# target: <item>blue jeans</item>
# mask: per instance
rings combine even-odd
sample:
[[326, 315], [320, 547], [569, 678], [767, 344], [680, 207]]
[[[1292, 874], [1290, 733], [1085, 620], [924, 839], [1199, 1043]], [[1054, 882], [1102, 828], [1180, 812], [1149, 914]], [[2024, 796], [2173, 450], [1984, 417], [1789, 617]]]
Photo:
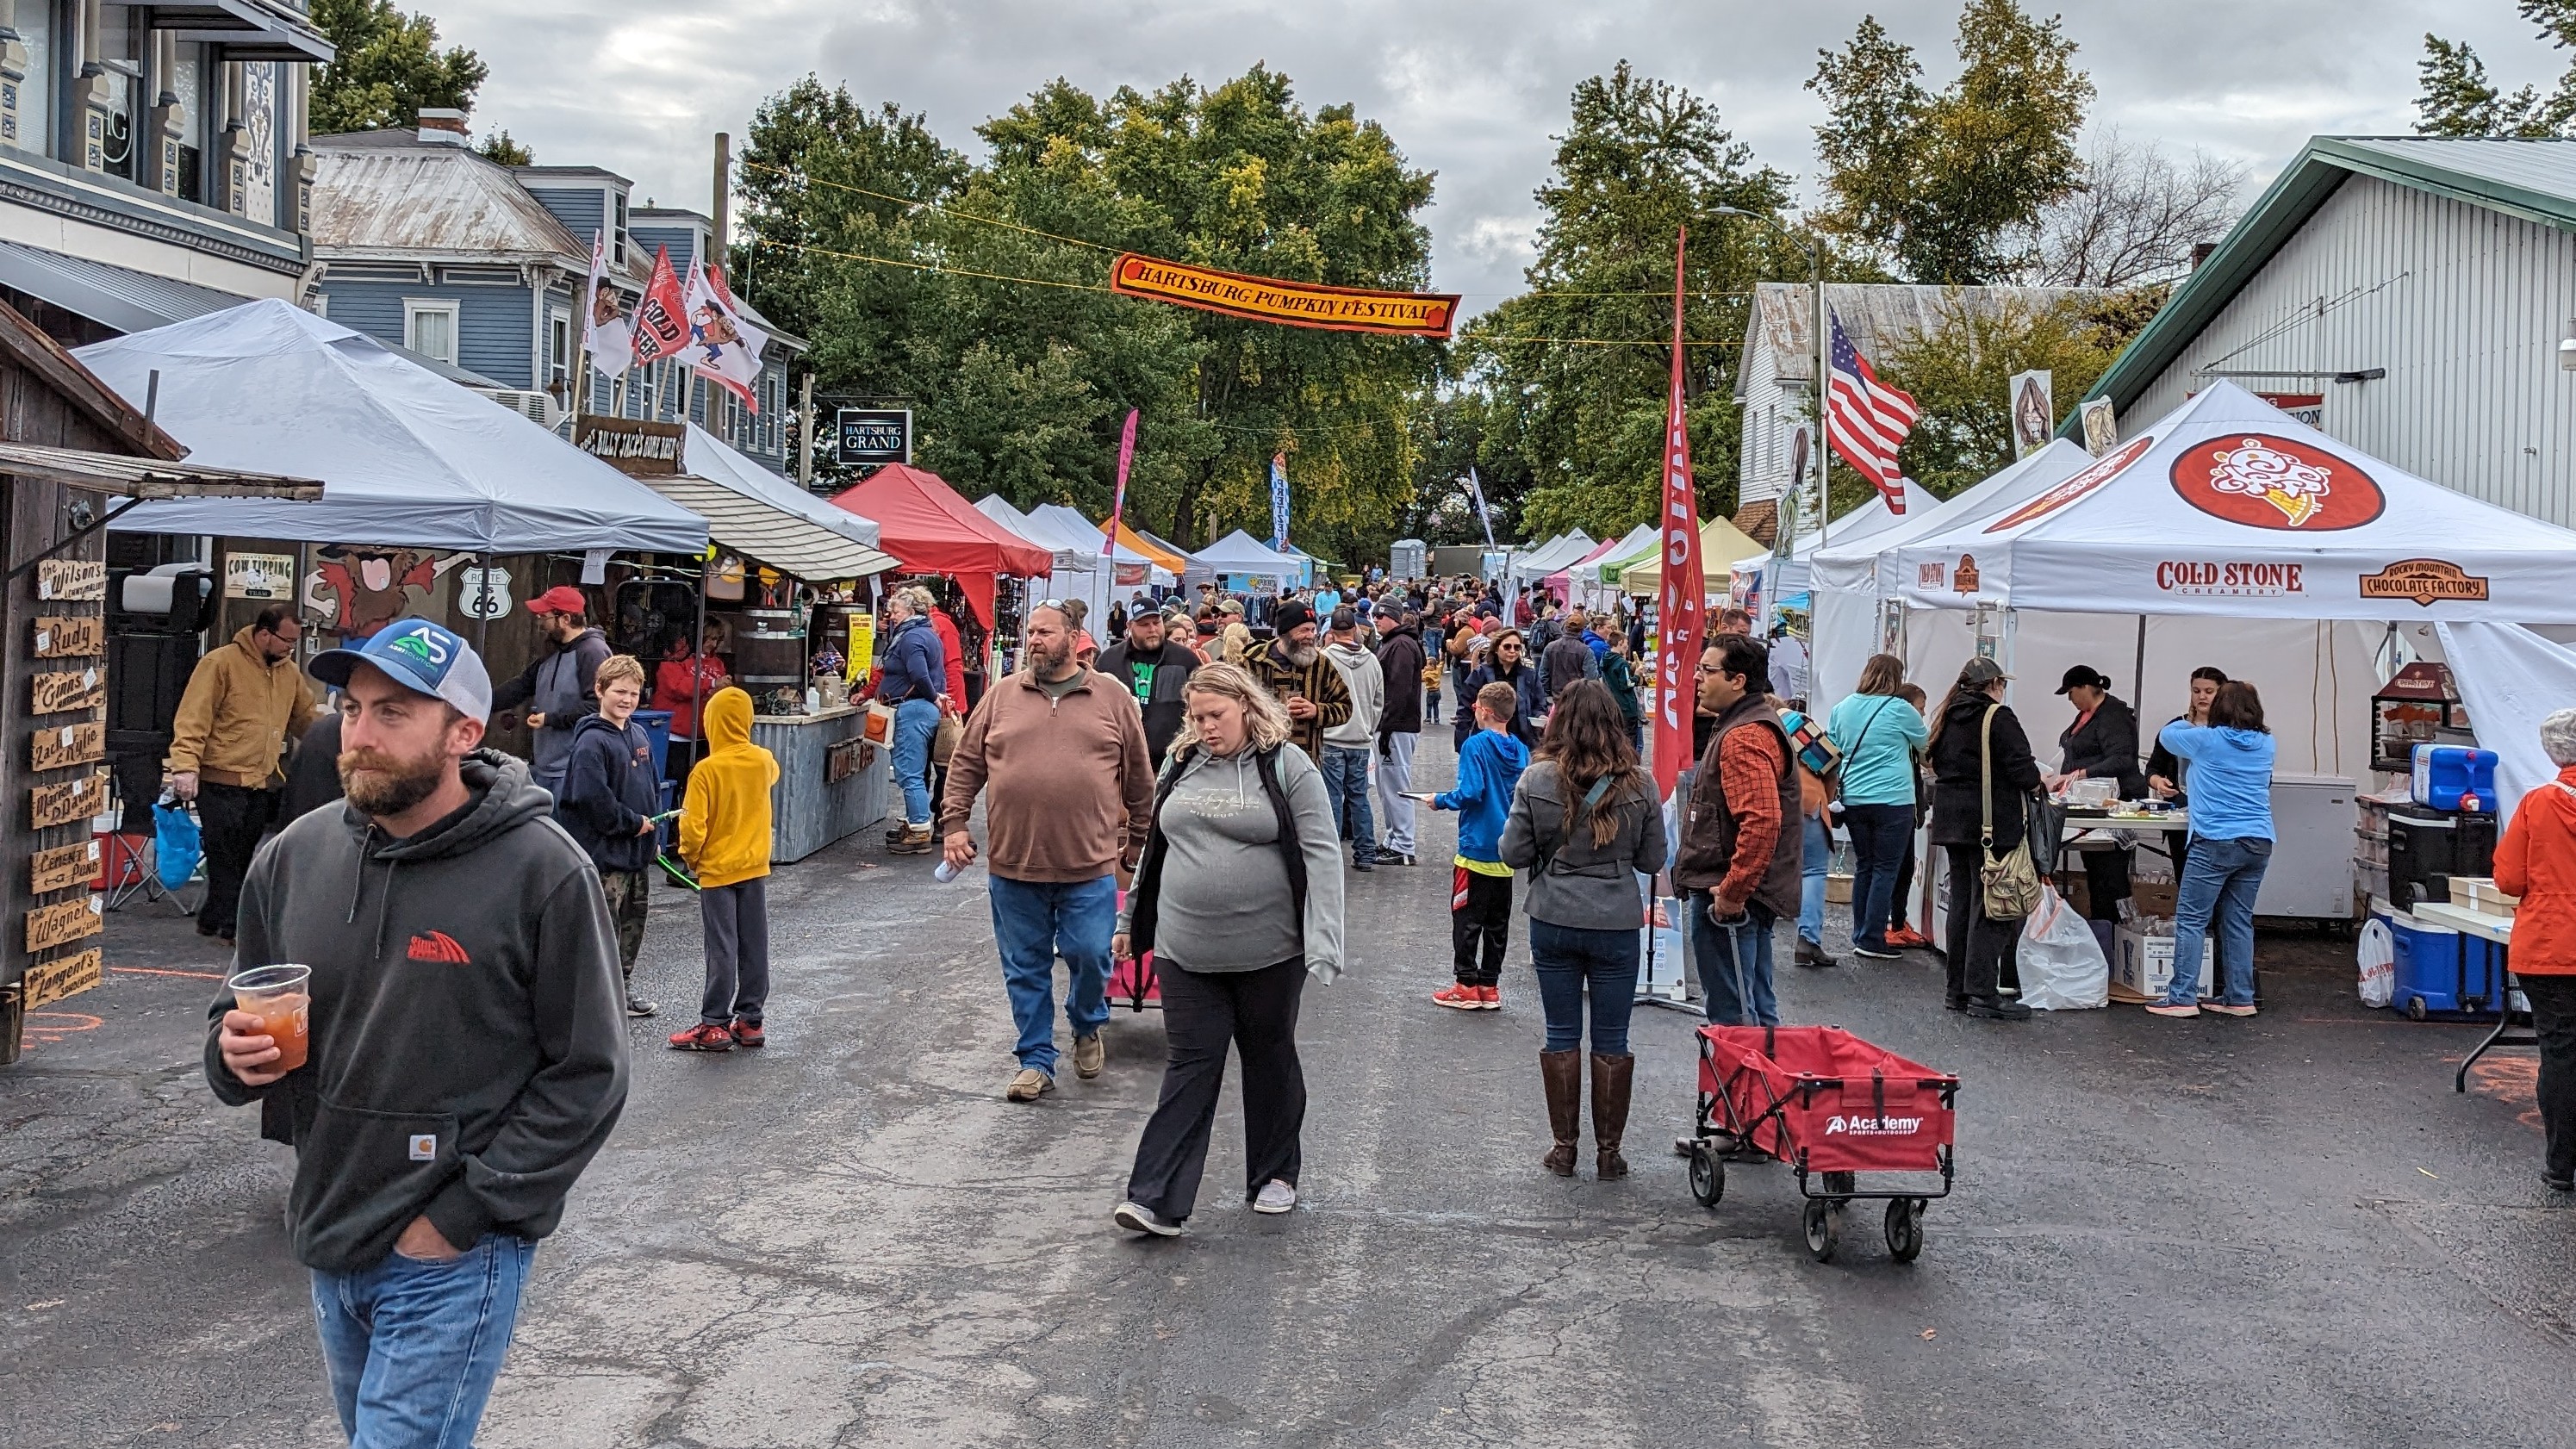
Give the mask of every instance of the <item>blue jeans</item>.
[[1801, 905], [1797, 928], [1801, 940], [1812, 945], [1820, 945], [1832, 846], [1829, 829], [1820, 815], [1805, 817], [1802, 856]]
[[893, 771], [903, 795], [907, 823], [918, 828], [928, 825], [933, 817], [929, 786], [931, 748], [942, 716], [936, 702], [925, 700], [905, 700], [896, 706], [893, 746]]
[[1586, 987], [1590, 990], [1590, 1041], [1593, 1054], [1622, 1055], [1629, 1053], [1628, 1032], [1639, 975], [1640, 937], [1639, 929], [1592, 929], [1561, 926], [1531, 918], [1530, 943], [1546, 1025], [1545, 1051], [1572, 1051], [1583, 1043]]
[[1714, 897], [1710, 891], [1694, 890], [1690, 895], [1693, 958], [1700, 977], [1708, 1021], [1724, 1025], [1778, 1025], [1780, 1020], [1773, 988], [1772, 928], [1777, 916], [1759, 901], [1747, 903], [1747, 916], [1724, 927], [1711, 920], [1707, 911]]
[[2224, 840], [2193, 839], [2178, 889], [2174, 939], [2176, 969], [2166, 1000], [2169, 1005], [2196, 1005], [2198, 972], [2183, 965], [2199, 961], [2204, 940], [2215, 929], [2218, 947], [2218, 998], [2230, 1005], [2253, 1005], [2254, 904], [2274, 845], [2272, 841], [2250, 837]]
[[1339, 835], [1353, 841], [1356, 861], [1373, 864], [1378, 853], [1370, 795], [1369, 748], [1349, 748], [1329, 744], [1324, 747], [1321, 767]]
[[1061, 954], [1071, 974], [1064, 1009], [1076, 1039], [1096, 1034], [1108, 1018], [1107, 980], [1116, 915], [1117, 886], [1114, 875], [1085, 882], [1023, 882], [992, 874], [989, 880], [991, 912], [1018, 1037], [1015, 1053], [1023, 1067], [1054, 1075], [1058, 1057], [1053, 1037], [1054, 961]]
[[1847, 805], [1844, 814], [1854, 843], [1853, 945], [1881, 951], [1889, 950], [1885, 938], [1899, 870], [1914, 828], [1912, 804]]
[[391, 1254], [371, 1268], [349, 1273], [312, 1270], [312, 1293], [320, 1342], [339, 1420], [354, 1449], [469, 1449], [509, 1342], [535, 1244], [511, 1234], [487, 1234], [454, 1261], [428, 1263]]

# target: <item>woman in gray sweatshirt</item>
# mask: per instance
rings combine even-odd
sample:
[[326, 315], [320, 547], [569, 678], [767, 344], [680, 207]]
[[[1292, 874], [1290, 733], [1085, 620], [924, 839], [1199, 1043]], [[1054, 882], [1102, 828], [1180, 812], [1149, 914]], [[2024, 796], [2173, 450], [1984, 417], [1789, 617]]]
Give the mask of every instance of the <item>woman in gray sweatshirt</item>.
[[1185, 687], [1185, 723], [1158, 780], [1152, 828], [1112, 944], [1116, 959], [1155, 952], [1169, 1053], [1160, 1100], [1142, 1135], [1128, 1189], [1112, 1218], [1129, 1231], [1171, 1237], [1195, 1207], [1230, 1043], [1242, 1059], [1248, 1192], [1258, 1213], [1286, 1213], [1295, 1206], [1305, 1092], [1294, 1036], [1306, 976], [1329, 982], [1342, 971], [1343, 873], [1338, 836], [1323, 776], [1303, 750], [1286, 746], [1291, 724], [1284, 707], [1237, 664], [1220, 662], [1195, 670]]
[[1586, 986], [1590, 995], [1591, 1076], [1597, 1177], [1606, 1181], [1628, 1175], [1621, 1149], [1633, 1075], [1628, 1029], [1638, 972], [1644, 901], [1636, 877], [1663, 869], [1669, 849], [1653, 781], [1641, 771], [1625, 722], [1605, 685], [1584, 680], [1560, 696], [1528, 770], [1522, 775], [1499, 843], [1502, 862], [1529, 873], [1530, 945], [1546, 1021], [1546, 1043], [1539, 1060], [1554, 1144], [1542, 1164], [1560, 1177], [1573, 1175], [1578, 1147]]

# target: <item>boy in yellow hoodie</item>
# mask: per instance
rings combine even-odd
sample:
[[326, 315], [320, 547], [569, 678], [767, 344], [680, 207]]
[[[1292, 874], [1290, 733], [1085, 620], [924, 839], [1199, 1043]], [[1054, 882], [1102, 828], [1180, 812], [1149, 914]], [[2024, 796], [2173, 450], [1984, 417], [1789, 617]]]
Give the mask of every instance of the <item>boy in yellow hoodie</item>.
[[753, 706], [745, 691], [729, 686], [716, 692], [703, 710], [703, 730], [711, 752], [689, 774], [679, 832], [680, 855], [699, 882], [707, 977], [699, 1023], [669, 1037], [673, 1050], [716, 1051], [764, 1046], [763, 1007], [770, 986], [765, 892], [772, 836], [771, 792], [781, 772], [772, 754], [749, 741]]

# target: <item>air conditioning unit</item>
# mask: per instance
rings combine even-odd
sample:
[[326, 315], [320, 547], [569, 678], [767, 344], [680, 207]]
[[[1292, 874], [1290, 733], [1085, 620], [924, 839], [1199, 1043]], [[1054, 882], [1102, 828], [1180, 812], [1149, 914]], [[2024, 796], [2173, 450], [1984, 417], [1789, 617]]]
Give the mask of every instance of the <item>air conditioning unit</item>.
[[539, 426], [552, 430], [564, 416], [564, 411], [548, 393], [536, 390], [497, 389], [482, 391], [484, 395], [502, 406], [519, 413]]

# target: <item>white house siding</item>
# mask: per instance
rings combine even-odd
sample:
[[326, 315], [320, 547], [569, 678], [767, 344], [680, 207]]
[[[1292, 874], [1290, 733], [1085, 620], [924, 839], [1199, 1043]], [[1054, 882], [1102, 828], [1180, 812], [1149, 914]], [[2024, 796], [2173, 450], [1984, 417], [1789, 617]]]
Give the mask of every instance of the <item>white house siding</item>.
[[1779, 499], [1789, 491], [1789, 436], [1807, 413], [1804, 383], [1783, 386], [1765, 329], [1751, 327], [1736, 394], [1741, 405], [1742, 436], [1739, 457], [1739, 503]]
[[[2430, 480], [2554, 523], [2576, 526], [2576, 492], [2567, 475], [2576, 451], [2576, 372], [2561, 371], [2556, 351], [2576, 312], [2576, 234], [2357, 174], [2349, 178], [2121, 417], [2124, 436], [2146, 427], [2219, 373], [2315, 371], [2323, 376], [2233, 379], [2254, 392], [2323, 394], [2323, 429], [2338, 440]], [[2385, 367], [2386, 379], [2336, 385], [2332, 373]]]

